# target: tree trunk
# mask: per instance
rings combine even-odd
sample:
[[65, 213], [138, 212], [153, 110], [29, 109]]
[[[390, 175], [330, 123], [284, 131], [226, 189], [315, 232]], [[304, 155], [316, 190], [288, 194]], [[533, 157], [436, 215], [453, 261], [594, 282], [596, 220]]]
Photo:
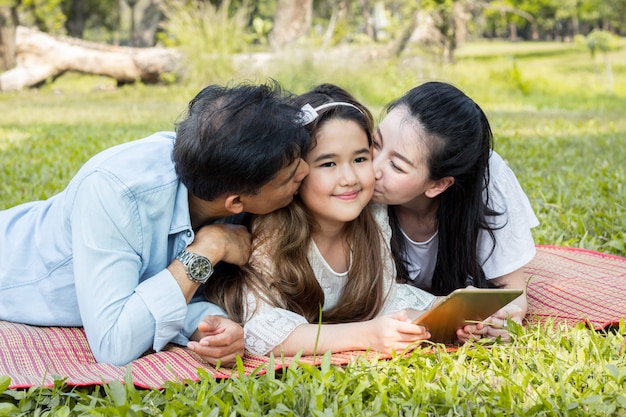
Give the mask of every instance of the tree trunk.
[[14, 67], [16, 63], [15, 40], [15, 33], [18, 20], [16, 8], [8, 6], [0, 6], [0, 71], [4, 71]]
[[517, 42], [518, 40], [517, 26], [515, 22], [512, 20], [511, 19], [509, 23], [509, 27], [510, 35], [509, 33], [510, 41], [513, 42]]
[[177, 50], [154, 47], [150, 48], [135, 48], [106, 45], [67, 37], [54, 37], [43, 32], [21, 26], [16, 28], [16, 43], [17, 67], [0, 74], [0, 91], [12, 91], [40, 84], [67, 71], [74, 71], [107, 76], [115, 79], [119, 84], [132, 83], [138, 80], [147, 83], [156, 83], [163, 73], [178, 73], [181, 56]]
[[77, 38], [82, 38], [83, 36], [85, 25], [85, 12], [82, 0], [71, 0], [71, 6], [69, 15], [65, 26], [68, 32], [69, 36]]
[[313, 0], [278, 0], [277, 3], [274, 21], [274, 25], [269, 35], [269, 42], [272, 47], [278, 49], [296, 40], [308, 32], [312, 23]]
[[[402, 31], [400, 36], [396, 40], [391, 43], [391, 56], [399, 57], [405, 50], [414, 36], [415, 36], [418, 41], [423, 42], [429, 35], [424, 31], [417, 35], [415, 33], [419, 25], [419, 23], [428, 20], [429, 16], [421, 11], [417, 11], [412, 13], [409, 23], [405, 27]], [[432, 27], [432, 19], [427, 23], [430, 23], [430, 27]], [[425, 27], [429, 25], [424, 24]]]
[[135, 35], [136, 46], [147, 47], [155, 45], [156, 41], [156, 34], [160, 23], [164, 17], [162, 10], [162, 0], [152, 0], [143, 11], [138, 28]]

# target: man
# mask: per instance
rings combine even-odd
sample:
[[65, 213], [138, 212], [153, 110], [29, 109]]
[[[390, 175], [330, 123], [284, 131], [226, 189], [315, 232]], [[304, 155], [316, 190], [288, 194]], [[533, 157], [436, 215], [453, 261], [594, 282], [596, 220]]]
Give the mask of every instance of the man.
[[245, 227], [227, 223], [227, 217], [241, 213], [267, 213], [290, 203], [302, 180], [308, 173], [308, 165], [299, 157], [308, 150], [309, 137], [299, 120], [299, 109], [289, 104], [289, 97], [275, 82], [262, 85], [210, 86], [201, 91], [189, 104], [187, 117], [176, 127], [176, 132], [161, 132], [140, 140], [116, 146], [97, 154], [81, 168], [65, 190], [47, 200], [27, 203], [0, 212], [0, 319], [41, 326], [83, 326], [97, 361], [121, 365], [136, 359], [151, 347], [158, 351], [170, 342], [186, 345], [211, 363], [232, 363], [237, 354], [243, 354], [243, 331], [239, 325], [227, 319], [217, 307], [194, 296], [200, 285], [209, 279], [218, 261], [240, 265], [248, 261], [251, 237]]

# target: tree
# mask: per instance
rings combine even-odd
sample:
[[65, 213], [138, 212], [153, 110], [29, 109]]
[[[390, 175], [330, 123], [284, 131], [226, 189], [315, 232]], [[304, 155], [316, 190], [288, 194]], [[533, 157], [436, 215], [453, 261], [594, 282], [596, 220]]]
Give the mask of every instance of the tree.
[[614, 89], [614, 83], [612, 67], [609, 56], [609, 52], [618, 48], [618, 41], [616, 36], [609, 32], [602, 30], [593, 30], [585, 39], [586, 44], [591, 54], [592, 58], [595, 58], [597, 52], [601, 52], [604, 58], [608, 87], [610, 92], [613, 93]]
[[313, 7], [313, 0], [278, 0], [274, 20], [274, 25], [269, 35], [270, 45], [277, 49], [296, 40], [308, 32], [311, 26]]
[[15, 3], [4, 4], [0, 3], [0, 72], [15, 67], [15, 31], [18, 23], [17, 8]]
[[85, 30], [90, 28], [111, 30], [117, 30], [119, 26], [120, 4], [120, 0], [62, 0], [62, 9], [66, 17], [64, 26], [69, 36], [80, 38], [84, 38]]
[[433, 25], [438, 31], [440, 35], [439, 40], [442, 59], [446, 62], [454, 62], [454, 54], [457, 47], [460, 42], [464, 41], [467, 30], [467, 24], [470, 16], [469, 10], [472, 5], [466, 0], [423, 0], [424, 9], [429, 13]]

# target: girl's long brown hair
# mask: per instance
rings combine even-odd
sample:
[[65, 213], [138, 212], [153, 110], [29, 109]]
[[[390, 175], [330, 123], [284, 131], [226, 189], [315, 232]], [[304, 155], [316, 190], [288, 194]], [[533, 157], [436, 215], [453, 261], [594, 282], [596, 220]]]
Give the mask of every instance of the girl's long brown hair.
[[[253, 250], [268, 251], [270, 247], [275, 252], [261, 254], [273, 258], [272, 271], [265, 273], [247, 265], [229, 273], [217, 274], [208, 281], [205, 291], [208, 299], [223, 308], [232, 319], [242, 324], [245, 319], [245, 291], [254, 291], [271, 305], [293, 311], [303, 316], [310, 322], [317, 322], [324, 302], [324, 294], [309, 263], [307, 256], [317, 225], [297, 195], [289, 206], [265, 215], [255, 217], [251, 223], [253, 238]], [[358, 217], [345, 225], [344, 235], [347, 245], [352, 251], [352, 263], [345, 286], [335, 307], [323, 312], [322, 323], [334, 323], [366, 320], [377, 316], [385, 303], [383, 258], [392, 254], [383, 252], [382, 234], [368, 206]], [[361, 111], [348, 106], [335, 106], [320, 111], [319, 117], [307, 126], [314, 142], [316, 133], [323, 124], [332, 119], [337, 118], [354, 121], [362, 127], [367, 134], [370, 147], [372, 143], [373, 120], [369, 111], [344, 90], [334, 85], [324, 84], [298, 97], [296, 104], [301, 106], [308, 103], [315, 107], [328, 102], [348, 102], [358, 107]], [[316, 145], [312, 142], [311, 149]]]

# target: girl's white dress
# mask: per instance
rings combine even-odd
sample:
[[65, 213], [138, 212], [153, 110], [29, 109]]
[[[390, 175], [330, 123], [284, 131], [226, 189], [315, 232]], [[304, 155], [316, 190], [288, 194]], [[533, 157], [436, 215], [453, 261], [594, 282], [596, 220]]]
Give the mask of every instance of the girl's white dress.
[[[248, 290], [245, 299], [245, 319], [244, 329], [246, 350], [256, 354], [266, 355], [283, 342], [295, 328], [308, 322], [303, 316], [288, 310], [271, 306], [265, 300], [252, 290]], [[431, 305], [436, 297], [411, 285], [395, 283], [396, 272], [389, 246], [391, 235], [386, 206], [378, 204], [372, 204], [373, 214], [381, 228], [383, 237], [379, 244], [383, 247], [384, 261], [384, 281], [387, 294], [384, 307], [380, 314], [386, 314], [395, 312], [405, 308], [412, 308], [418, 310], [427, 310]], [[332, 270], [322, 256], [313, 241], [308, 251], [308, 260], [324, 293], [325, 299], [323, 311], [332, 308], [338, 301], [347, 279], [347, 272], [339, 273]], [[272, 243], [270, 239], [267, 244], [262, 247], [255, 249], [250, 258], [250, 265], [263, 275], [269, 276], [273, 273]]]

